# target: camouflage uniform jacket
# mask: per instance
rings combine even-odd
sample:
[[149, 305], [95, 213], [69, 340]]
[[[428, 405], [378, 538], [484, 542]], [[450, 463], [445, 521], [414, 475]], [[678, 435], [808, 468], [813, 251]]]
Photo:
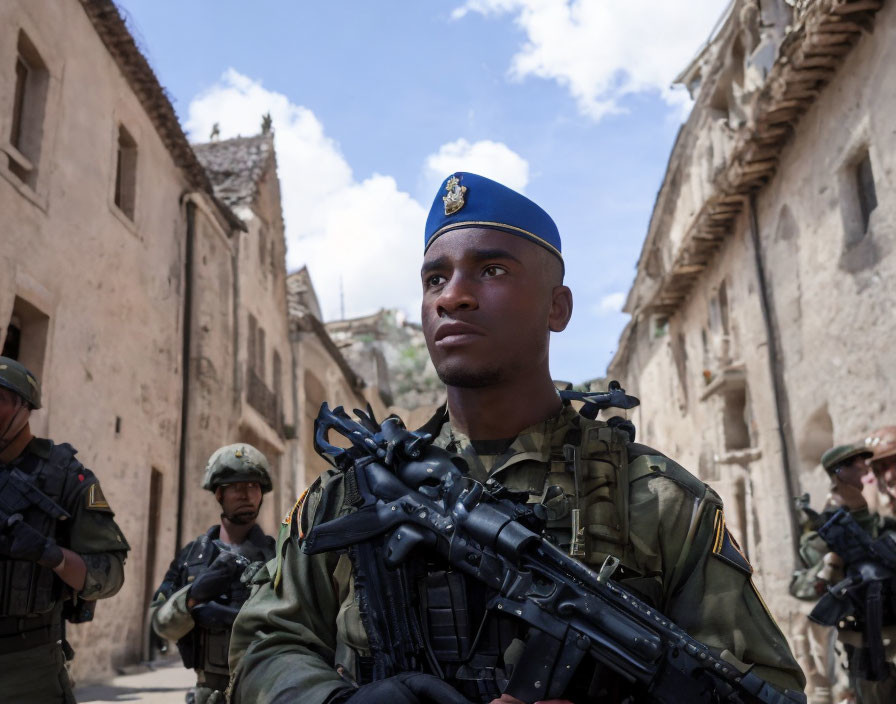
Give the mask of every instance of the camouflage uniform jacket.
[[[828, 582], [820, 573], [825, 569], [824, 556], [831, 551], [827, 544], [817, 531], [810, 528], [800, 537], [799, 552], [804, 568], [795, 572], [790, 585], [790, 591], [793, 596], [805, 600], [817, 600], [826, 590]], [[863, 509], [852, 511], [852, 516], [860, 526], [875, 538], [887, 531], [896, 531], [896, 519]], [[824, 521], [830, 518], [838, 508], [825, 508], [817, 520]]]
[[[756, 673], [781, 686], [802, 691], [805, 680], [785, 640], [752, 584], [750, 566], [724, 528], [721, 501], [711, 489], [667, 458], [646, 447], [629, 443], [627, 435], [599, 421], [586, 420], [567, 405], [558, 415], [524, 430], [507, 449], [495, 455], [477, 454], [469, 440], [455, 433], [445, 417], [425, 428], [438, 436], [435, 444], [463, 454], [477, 480], [495, 479], [511, 490], [527, 492], [533, 502], [547, 501], [550, 534], [569, 534], [569, 506], [576, 498], [563, 446], [572, 444], [584, 480], [579, 493], [588, 500], [584, 512], [587, 537], [585, 563], [599, 566], [609, 553], [622, 560], [621, 582], [651, 601], [698, 639], [756, 665]], [[321, 704], [347, 686], [335, 669], [339, 664], [355, 678], [357, 655], [367, 655], [367, 641], [353, 592], [350, 561], [345, 554], [305, 555], [300, 546], [301, 537], [318, 512], [341, 513], [341, 475], [329, 471], [306, 493], [283, 523], [278, 541], [278, 559], [256, 574], [256, 588], [235, 622], [231, 641], [232, 701], [241, 704], [287, 701], [299, 696], [308, 704]]]
[[[888, 676], [882, 680], [874, 682], [864, 679], [865, 656], [863, 652], [868, 647], [863, 631], [846, 628], [837, 628], [837, 638], [844, 647], [851, 686], [856, 689], [858, 704], [873, 704], [893, 701], [896, 694], [896, 625], [888, 624], [881, 628], [885, 650], [884, 655], [887, 661]], [[795, 572], [790, 587], [791, 595], [804, 600], [814, 601], [820, 598], [831, 584], [837, 583], [845, 576], [842, 567], [828, 565], [824, 559], [831, 549], [817, 531], [809, 530], [801, 537], [799, 552], [805, 568]], [[896, 532], [896, 519], [862, 508], [851, 513], [856, 522], [875, 539], [887, 532]], [[827, 520], [836, 511], [836, 507], [823, 511], [820, 520]]]

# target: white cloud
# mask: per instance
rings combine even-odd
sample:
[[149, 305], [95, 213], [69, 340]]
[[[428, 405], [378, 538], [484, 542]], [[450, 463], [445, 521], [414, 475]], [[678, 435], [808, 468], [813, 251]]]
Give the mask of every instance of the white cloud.
[[438, 183], [449, 174], [456, 171], [473, 172], [500, 182], [517, 191], [524, 192], [529, 180], [529, 165], [527, 161], [504, 144], [488, 140], [484, 140], [471, 143], [462, 138], [452, 142], [444, 144], [437, 152], [427, 157], [424, 168], [427, 180]]
[[[403, 309], [416, 320], [419, 316], [420, 295], [419, 268], [427, 208], [399, 188], [393, 176], [377, 174], [357, 181], [337, 142], [326, 135], [323, 124], [310, 109], [293, 103], [285, 95], [265, 89], [262, 84], [229, 68], [216, 85], [196, 97], [189, 105], [186, 127], [194, 141], [206, 141], [214, 124], [219, 123], [221, 139], [259, 133], [261, 116], [268, 111], [272, 116], [286, 230], [288, 269], [293, 270], [307, 264], [326, 319], [340, 316], [340, 284], [344, 289], [345, 312], [348, 317], [368, 314], [382, 307]], [[514, 187], [524, 187], [528, 179], [528, 163], [502, 143], [485, 141], [471, 144], [460, 140], [444, 145], [426, 159], [423, 166], [435, 189], [446, 173], [461, 168], [473, 171], [479, 168]]]
[[418, 274], [423, 225], [426, 215], [424, 208], [398, 187], [393, 177], [376, 174], [358, 182], [337, 143], [325, 134], [324, 126], [310, 109], [290, 102], [287, 96], [265, 89], [263, 85], [229, 68], [217, 84], [191, 101], [186, 126], [194, 140], [205, 140], [215, 122], [220, 124], [221, 138], [259, 133], [261, 115], [269, 111], [272, 116], [287, 238], [287, 266], [291, 271], [307, 264], [325, 316], [329, 319], [340, 316], [340, 284], [344, 290], [346, 316], [364, 315], [383, 307], [401, 307], [416, 317], [420, 295]]
[[667, 0], [468, 0], [451, 15], [458, 20], [473, 12], [488, 15], [512, 15], [515, 23], [526, 34], [526, 41], [512, 60], [510, 75], [517, 80], [532, 76], [554, 80], [567, 88], [576, 101], [581, 112], [596, 120], [608, 114], [620, 111], [620, 101], [626, 95], [647, 91], [658, 91], [672, 105], [679, 106], [688, 100], [681, 90], [670, 90], [671, 82], [693, 57], [728, 4], [728, 0], [692, 0], [685, 4]]
[[603, 296], [599, 302], [594, 307], [595, 314], [601, 316], [613, 313], [617, 313], [621, 311], [626, 299], [626, 294], [623, 292], [616, 292]]

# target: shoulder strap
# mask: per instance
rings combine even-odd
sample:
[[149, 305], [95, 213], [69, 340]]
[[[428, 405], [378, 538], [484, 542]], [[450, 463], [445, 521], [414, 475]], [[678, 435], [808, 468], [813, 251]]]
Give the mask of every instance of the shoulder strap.
[[647, 446], [637, 443], [629, 443], [628, 452], [630, 462], [629, 481], [635, 481], [652, 476], [662, 476], [680, 485], [696, 498], [703, 498], [707, 490], [707, 485], [676, 462], [659, 452]]
[[66, 467], [70, 465], [75, 459], [77, 451], [73, 446], [68, 443], [52, 443], [49, 452], [48, 460], [57, 466]]

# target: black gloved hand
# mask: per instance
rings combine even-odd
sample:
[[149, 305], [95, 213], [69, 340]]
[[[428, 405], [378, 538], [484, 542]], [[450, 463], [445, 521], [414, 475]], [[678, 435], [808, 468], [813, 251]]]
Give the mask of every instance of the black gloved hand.
[[207, 601], [209, 602], [200, 603], [190, 609], [190, 613], [193, 618], [195, 624], [210, 630], [217, 631], [230, 629], [231, 628], [240, 609], [240, 606], [228, 606], [215, 601]]
[[350, 704], [473, 704], [446, 682], [432, 675], [420, 673], [408, 672], [364, 685], [353, 692], [347, 692], [347, 698], [336, 700]]
[[7, 519], [0, 528], [0, 555], [4, 555], [12, 559], [36, 562], [43, 566], [53, 568], [62, 563], [64, 557], [62, 551], [53, 539], [44, 535], [29, 525], [25, 523], [21, 514], [14, 514]]
[[224, 551], [219, 554], [206, 571], [202, 572], [193, 582], [188, 593], [188, 597], [198, 602], [205, 602], [228, 593], [232, 584], [238, 577], [247, 564], [247, 560], [234, 553]]

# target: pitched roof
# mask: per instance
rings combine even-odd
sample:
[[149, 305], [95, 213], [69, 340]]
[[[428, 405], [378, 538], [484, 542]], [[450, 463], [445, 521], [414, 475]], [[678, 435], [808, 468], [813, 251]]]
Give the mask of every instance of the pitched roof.
[[286, 279], [288, 311], [290, 318], [299, 317], [309, 313], [318, 319], [323, 319], [318, 298], [314, 289], [307, 267], [303, 265], [301, 269], [288, 275]]
[[222, 215], [233, 228], [244, 229], [244, 225], [229, 208], [215, 197], [210, 181], [186, 137], [168, 96], [145, 57], [140, 51], [119, 10], [112, 0], [80, 0], [82, 6], [97, 33], [137, 97], [175, 163], [184, 173], [190, 186], [195, 189], [206, 192], [216, 204]]
[[273, 136], [269, 133], [248, 137], [241, 137], [192, 145], [196, 155], [210, 178], [216, 196], [231, 208], [250, 205], [257, 195], [259, 182], [267, 167], [274, 153]]
[[366, 386], [365, 382], [352, 368], [318, 317], [320, 313], [319, 305], [306, 266], [302, 269], [289, 275], [287, 279], [287, 298], [289, 317], [290, 336], [293, 340], [302, 333], [311, 333], [315, 335], [337, 365], [352, 389], [359, 393]]

